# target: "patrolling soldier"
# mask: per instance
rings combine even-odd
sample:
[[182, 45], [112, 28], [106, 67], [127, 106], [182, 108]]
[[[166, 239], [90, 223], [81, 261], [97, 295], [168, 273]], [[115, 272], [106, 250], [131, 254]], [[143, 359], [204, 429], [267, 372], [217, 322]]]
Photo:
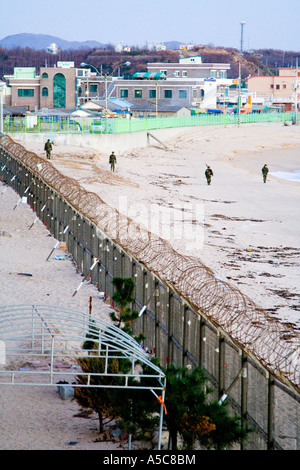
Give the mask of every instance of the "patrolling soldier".
[[115, 172], [113, 171], [115, 171], [115, 167], [116, 161], [117, 163], [116, 157], [114, 152], [113, 151], [109, 158], [109, 162], [111, 167], [111, 171]]
[[265, 183], [266, 183], [267, 177], [269, 170], [267, 166], [267, 164], [265, 164], [262, 169], [263, 181]]
[[206, 181], [207, 179], [207, 184], [210, 185], [211, 183], [211, 177], [213, 176], [213, 172], [211, 168], [207, 164], [207, 167], [205, 173]]
[[52, 148], [52, 145], [49, 139], [48, 139], [46, 143], [45, 142], [44, 151], [45, 149], [47, 159], [49, 159], [50, 160]]

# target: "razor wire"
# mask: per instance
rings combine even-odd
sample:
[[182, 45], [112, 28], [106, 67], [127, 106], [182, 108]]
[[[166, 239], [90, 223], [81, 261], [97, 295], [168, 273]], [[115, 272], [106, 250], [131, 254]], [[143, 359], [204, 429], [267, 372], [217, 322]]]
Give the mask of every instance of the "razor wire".
[[235, 286], [215, 278], [215, 273], [198, 258], [179, 254], [169, 242], [154, 234], [103, 201], [99, 195], [86, 190], [74, 179], [63, 175], [46, 160], [29, 151], [6, 135], [4, 149], [39, 177], [82, 216], [94, 224], [113, 242], [140, 262], [174, 292], [187, 302], [196, 313], [201, 315], [222, 334], [227, 337], [239, 348], [243, 350], [270, 372], [299, 392], [300, 386], [299, 333], [291, 327], [273, 318], [263, 309], [258, 306]]

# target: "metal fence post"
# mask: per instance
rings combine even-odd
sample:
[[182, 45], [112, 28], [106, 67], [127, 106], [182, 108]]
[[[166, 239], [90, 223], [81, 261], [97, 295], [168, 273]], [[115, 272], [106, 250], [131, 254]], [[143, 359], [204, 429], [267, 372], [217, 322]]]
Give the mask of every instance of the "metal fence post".
[[219, 389], [219, 397], [220, 399], [225, 391], [225, 380], [224, 376], [225, 368], [225, 344], [224, 337], [220, 336], [219, 339]]
[[273, 375], [269, 373], [268, 382], [268, 426], [267, 433], [268, 431], [267, 442], [267, 450], [273, 450], [274, 448], [274, 432], [273, 428], [274, 424], [274, 389], [275, 381]]
[[167, 314], [168, 322], [167, 328], [168, 334], [168, 349], [167, 347], [168, 352], [167, 363], [172, 363], [173, 357], [173, 352], [172, 335], [172, 331], [171, 324], [172, 326], [171, 309], [172, 294], [169, 289], [168, 287], [168, 303], [166, 306], [168, 310]]
[[[241, 422], [242, 429], [246, 429], [247, 419], [247, 406], [248, 384], [248, 370], [247, 366], [248, 364], [247, 359], [247, 355], [242, 350], [242, 366], [243, 370], [241, 378], [241, 414], [242, 424]], [[245, 447], [245, 442], [246, 441], [242, 440], [241, 445], [241, 449], [242, 451]]]

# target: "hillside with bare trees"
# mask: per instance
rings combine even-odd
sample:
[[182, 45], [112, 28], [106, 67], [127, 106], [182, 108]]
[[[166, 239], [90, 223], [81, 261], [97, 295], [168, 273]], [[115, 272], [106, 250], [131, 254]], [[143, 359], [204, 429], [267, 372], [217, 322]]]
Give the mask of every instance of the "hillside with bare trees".
[[122, 69], [122, 74], [129, 75], [146, 70], [148, 62], [162, 62], [166, 63], [175, 62], [181, 57], [200, 55], [205, 63], [228, 63], [232, 66], [228, 74], [228, 78], [238, 78], [239, 62], [241, 66], [241, 78], [257, 75], [275, 75], [278, 67], [295, 67], [296, 57], [300, 57], [300, 53], [274, 50], [247, 51], [242, 54], [236, 49], [199, 45], [188, 51], [177, 50], [151, 51], [146, 49], [132, 48], [130, 52], [115, 52], [113, 46], [107, 46], [103, 48], [64, 50], [60, 50], [55, 54], [51, 54], [43, 50], [36, 50], [29, 48], [14, 47], [10, 49], [0, 48], [0, 77], [13, 73], [14, 67], [35, 67], [38, 75], [41, 66], [53, 66], [58, 61], [74, 61], [75, 67], [79, 67], [81, 62], [85, 62], [91, 64], [104, 74], [109, 74], [121, 63], [128, 61], [132, 64]]

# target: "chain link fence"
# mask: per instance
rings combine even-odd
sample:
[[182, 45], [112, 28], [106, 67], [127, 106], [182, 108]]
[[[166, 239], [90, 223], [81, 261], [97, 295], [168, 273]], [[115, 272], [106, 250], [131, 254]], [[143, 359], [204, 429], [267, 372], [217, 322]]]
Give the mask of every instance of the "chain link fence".
[[197, 259], [180, 255], [166, 242], [120, 214], [113, 208], [105, 204], [98, 195], [85, 191], [76, 180], [63, 176], [49, 162], [27, 150], [7, 136], [0, 150], [0, 179], [13, 188], [28, 203], [56, 240], [66, 243], [67, 249], [79, 271], [103, 293], [107, 302], [112, 302], [113, 290], [112, 279], [117, 276], [134, 278], [135, 284], [135, 298], [132, 308], [143, 312], [132, 325], [135, 334], [143, 332], [146, 338], [144, 346], [160, 360], [161, 365], [172, 364], [189, 367], [200, 366], [205, 369], [213, 389], [213, 397], [220, 400], [229, 400], [231, 410], [240, 413], [243, 424], [248, 423], [254, 430], [241, 445], [242, 450], [299, 450], [299, 389], [299, 336], [298, 332], [276, 321], [233, 286], [215, 279], [212, 272]]

